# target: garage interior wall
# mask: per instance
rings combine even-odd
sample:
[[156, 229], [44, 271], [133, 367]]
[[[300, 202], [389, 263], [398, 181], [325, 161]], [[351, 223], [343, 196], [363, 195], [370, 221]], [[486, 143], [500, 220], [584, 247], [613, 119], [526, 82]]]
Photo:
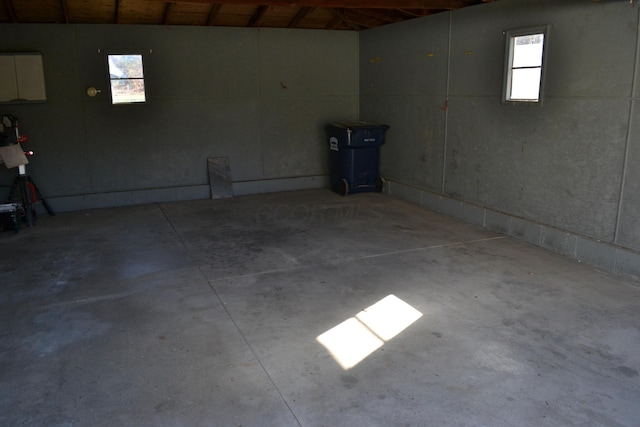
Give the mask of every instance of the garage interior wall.
[[[42, 104], [0, 104], [0, 112], [18, 117], [21, 131], [30, 138], [24, 148], [35, 151], [27, 170], [54, 209], [60, 211], [153, 202], [205, 198], [210, 196], [207, 162], [208, 157], [228, 157], [235, 195], [327, 186], [328, 155], [324, 135], [324, 125], [331, 120], [356, 119], [358, 115], [358, 34], [354, 32], [272, 29], [164, 26], [0, 24], [0, 52], [39, 52], [43, 55], [47, 102]], [[143, 53], [147, 102], [143, 105], [111, 105], [105, 52]], [[5, 198], [16, 172], [1, 166], [0, 171], [0, 191]], [[102, 92], [93, 98], [85, 93], [91, 85]]]
[[[622, 273], [640, 275], [640, 124], [638, 52], [638, 7], [626, 1], [605, 1], [504, 0], [360, 32], [360, 117], [390, 124], [386, 145], [382, 147], [381, 168], [391, 194], [581, 260]], [[505, 51], [505, 30], [548, 25], [546, 75], [542, 106], [517, 106], [501, 104]]]
[[[328, 186], [328, 156], [323, 126], [329, 121], [359, 118], [391, 125], [380, 158], [387, 193], [583, 261], [624, 274], [640, 275], [640, 145], [638, 41], [638, 6], [627, 1], [553, 0], [502, 0], [360, 32], [167, 26], [0, 24], [0, 51], [43, 53], [48, 102], [42, 104], [2, 105], [1, 113], [13, 113], [30, 139], [27, 148], [37, 152], [27, 169], [56, 211], [209, 197], [207, 157], [228, 157], [235, 195]], [[501, 103], [504, 60], [504, 30], [549, 24], [543, 107], [515, 107]], [[119, 49], [144, 53], [147, 104], [110, 106], [105, 52]], [[0, 192], [7, 193], [16, 171], [0, 168]], [[91, 85], [103, 91], [92, 99], [85, 92]]]

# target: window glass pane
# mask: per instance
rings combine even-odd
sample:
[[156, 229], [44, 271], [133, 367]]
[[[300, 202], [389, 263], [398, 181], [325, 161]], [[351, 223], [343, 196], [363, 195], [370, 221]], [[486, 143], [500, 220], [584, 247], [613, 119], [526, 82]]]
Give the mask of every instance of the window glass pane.
[[110, 78], [143, 78], [142, 55], [109, 55], [108, 59]]
[[114, 55], [108, 55], [108, 68], [111, 81], [112, 104], [135, 103], [142, 103], [146, 102], [142, 56], [139, 54], [116, 54]]
[[510, 99], [515, 100], [533, 100], [537, 101], [539, 99], [541, 68], [526, 68], [522, 69], [512, 69], [511, 90], [511, 94]]
[[516, 68], [521, 67], [533, 67], [542, 65], [542, 56], [543, 50], [544, 34], [534, 34], [530, 35], [513, 37], [513, 60], [512, 67]]
[[111, 80], [111, 87], [112, 101], [114, 104], [123, 103], [127, 103], [146, 102], [144, 84], [144, 79], [117, 79], [115, 80]]

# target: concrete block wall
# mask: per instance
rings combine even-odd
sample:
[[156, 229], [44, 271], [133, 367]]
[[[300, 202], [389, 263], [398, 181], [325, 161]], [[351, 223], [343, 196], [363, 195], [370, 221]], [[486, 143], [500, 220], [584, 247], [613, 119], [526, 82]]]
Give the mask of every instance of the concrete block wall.
[[386, 181], [385, 186], [385, 192], [390, 195], [410, 202], [430, 210], [448, 215], [487, 229], [494, 232], [510, 236], [549, 251], [599, 268], [635, 278], [640, 278], [640, 252], [564, 230], [529, 219], [518, 217], [460, 200], [455, 199], [421, 188], [412, 187], [396, 181]]
[[[626, 274], [640, 276], [640, 151], [638, 43], [638, 5], [627, 2], [594, 2], [579, 0], [504, 0], [360, 32], [360, 119], [390, 124], [381, 153], [381, 172], [389, 182], [387, 191], [396, 196], [518, 238], [572, 258]], [[549, 24], [546, 77], [542, 106], [514, 106], [501, 103], [505, 47], [504, 30]]]
[[[358, 36], [356, 32], [205, 27], [115, 25], [58, 25], [2, 24], [0, 28], [0, 52], [36, 51], [43, 54], [47, 102], [42, 104], [0, 104], [0, 114], [11, 113], [19, 118], [22, 131], [30, 137], [28, 148], [37, 152], [27, 169], [55, 210], [60, 211], [210, 197], [206, 158], [228, 156], [235, 195], [328, 186], [328, 160], [324, 127], [327, 122], [358, 118]], [[143, 53], [147, 102], [143, 105], [110, 105], [105, 53], [120, 52]], [[6, 197], [16, 172], [0, 166], [0, 197]], [[103, 91], [92, 99], [84, 93], [91, 85]]]

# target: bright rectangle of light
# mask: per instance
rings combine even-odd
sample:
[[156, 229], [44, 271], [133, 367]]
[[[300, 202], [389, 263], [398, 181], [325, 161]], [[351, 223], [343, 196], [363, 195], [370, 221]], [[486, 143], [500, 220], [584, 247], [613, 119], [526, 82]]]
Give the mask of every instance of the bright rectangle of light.
[[421, 317], [422, 313], [394, 295], [389, 295], [356, 315], [356, 318], [365, 325], [381, 339], [387, 341], [393, 338]]
[[350, 318], [317, 337], [316, 340], [326, 348], [341, 367], [345, 370], [351, 369], [383, 345], [385, 341], [392, 339], [421, 317], [422, 313], [394, 295], [389, 295], [361, 312], [354, 317]]
[[357, 364], [383, 345], [384, 342], [373, 334], [368, 328], [355, 318], [352, 317], [317, 337], [317, 341], [323, 345], [331, 354], [336, 361], [344, 370], [348, 370]]

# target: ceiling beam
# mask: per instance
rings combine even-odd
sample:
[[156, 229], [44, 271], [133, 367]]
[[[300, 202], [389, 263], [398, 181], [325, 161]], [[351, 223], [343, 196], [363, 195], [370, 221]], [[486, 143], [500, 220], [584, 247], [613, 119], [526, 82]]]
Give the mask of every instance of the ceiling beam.
[[[115, 1], [114, 14], [114, 23], [117, 24], [119, 23], [119, 13], [121, 2], [123, 0], [117, 0]], [[62, 0], [66, 3], [67, 0]]]
[[210, 10], [208, 14], [207, 19], [205, 25], [209, 26], [213, 25], [221, 9], [222, 5], [223, 4], [212, 2]]
[[335, 15], [350, 28], [354, 30], [359, 31], [361, 28], [357, 23], [353, 22], [346, 17], [340, 10], [334, 9], [330, 9], [331, 12]]
[[289, 28], [293, 28], [297, 26], [314, 8], [310, 7], [301, 7], [294, 17], [289, 23], [287, 27]]
[[[225, 0], [223, 4], [262, 6], [266, 5], [273, 6], [305, 7], [328, 8], [341, 8], [345, 9], [354, 8], [383, 9], [442, 9], [449, 10], [461, 8], [465, 6], [465, 0]], [[210, 4], [212, 0], [174, 0], [174, 3], [187, 3]], [[166, 0], [144, 0], [147, 2], [164, 3]]]
[[371, 28], [375, 26], [379, 25], [379, 21], [366, 15], [362, 14], [357, 11], [353, 9], [345, 9], [338, 11], [342, 13], [341, 17], [345, 22], [347, 21], [360, 27], [360, 29], [365, 28]]
[[262, 5], [257, 8], [255, 12], [252, 16], [247, 25], [249, 27], [254, 27], [258, 26], [260, 20], [268, 9], [268, 6], [266, 6]]
[[333, 19], [326, 24], [324, 28], [325, 29], [333, 29], [337, 28], [342, 21], [335, 13]]
[[377, 19], [377, 20], [389, 23], [399, 22], [404, 20], [398, 16], [393, 16], [389, 13], [381, 12], [370, 9], [358, 9], [354, 11], [362, 15]]
[[61, 0], [61, 7], [62, 5], [64, 23], [70, 23], [70, 16], [68, 4], [67, 0]]
[[398, 9], [398, 13], [399, 12], [408, 16], [419, 17], [428, 16], [429, 12], [425, 10], [404, 10]]
[[18, 21], [14, 6], [12, 0], [3, 0], [4, 5], [10, 17], [12, 23], [17, 23]]
[[165, 7], [163, 15], [163, 25], [168, 25], [169, 21], [169, 16], [172, 6], [176, 3], [172, 2], [166, 2], [165, 5]]

